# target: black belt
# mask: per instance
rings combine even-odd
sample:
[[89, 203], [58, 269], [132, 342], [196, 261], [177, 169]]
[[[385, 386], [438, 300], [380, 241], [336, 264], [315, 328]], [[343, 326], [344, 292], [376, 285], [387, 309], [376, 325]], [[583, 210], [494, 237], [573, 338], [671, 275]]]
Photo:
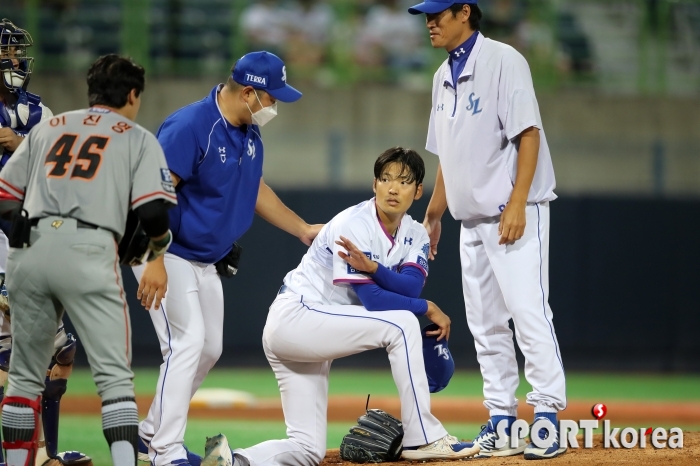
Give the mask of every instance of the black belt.
[[[78, 228], [93, 229], [97, 229], [101, 228], [96, 225], [81, 221], [81, 220], [76, 219], [77, 227]], [[33, 227], [37, 226], [41, 218], [34, 218], [30, 220], [30, 222]]]

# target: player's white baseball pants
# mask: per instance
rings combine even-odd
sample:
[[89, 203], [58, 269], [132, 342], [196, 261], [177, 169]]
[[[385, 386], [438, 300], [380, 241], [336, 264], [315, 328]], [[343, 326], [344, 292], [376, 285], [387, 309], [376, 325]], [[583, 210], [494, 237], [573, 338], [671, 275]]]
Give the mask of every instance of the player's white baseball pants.
[[[165, 254], [165, 265], [168, 276], [168, 289], [159, 309], [149, 311], [160, 342], [163, 357], [155, 396], [147, 417], [139, 425], [139, 435], [150, 442], [149, 456], [154, 465], [161, 466], [186, 458], [186, 452], [183, 445], [190, 400], [209, 371], [220, 357], [222, 349], [224, 304], [221, 281], [214, 266], [188, 261], [172, 254]], [[141, 278], [144, 266], [133, 268], [137, 281]]]
[[508, 324], [509, 319], [513, 319], [518, 344], [525, 358], [525, 377], [534, 390], [527, 394], [527, 403], [536, 407], [534, 412], [557, 412], [566, 408], [565, 378], [562, 360], [552, 320], [552, 313], [548, 301], [549, 202], [526, 205], [526, 226], [524, 236], [512, 245], [499, 245], [498, 229], [500, 216], [462, 222], [460, 241], [463, 289], [468, 324], [475, 341], [477, 355], [484, 381], [484, 403], [492, 415], [516, 415], [518, 403], [515, 394], [519, 378], [512, 333]]
[[263, 336], [263, 345], [266, 355], [278, 381], [289, 439], [268, 441], [249, 448], [234, 451], [252, 466], [294, 465], [299, 466], [317, 466], [324, 457], [326, 450], [328, 387], [328, 375], [332, 360], [377, 348], [386, 348], [401, 402], [401, 417], [405, 433], [403, 446], [416, 446], [430, 443], [447, 435], [444, 426], [430, 413], [430, 396], [422, 352], [422, 339], [418, 318], [408, 311], [369, 312], [363, 306], [343, 305], [323, 305], [304, 302], [301, 296], [290, 292], [279, 295], [270, 308]]

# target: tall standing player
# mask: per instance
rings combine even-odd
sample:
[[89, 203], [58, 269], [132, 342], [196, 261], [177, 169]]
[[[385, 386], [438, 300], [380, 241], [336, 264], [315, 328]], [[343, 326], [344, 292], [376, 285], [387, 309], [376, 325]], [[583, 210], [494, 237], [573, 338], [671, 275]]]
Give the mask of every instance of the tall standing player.
[[474, 339], [484, 381], [485, 405], [489, 410], [491, 418], [476, 440], [483, 456], [506, 456], [524, 452], [527, 459], [552, 458], [565, 452], [557, 438], [551, 448], [543, 449], [521, 442], [518, 448], [495, 449], [496, 427], [501, 420], [511, 425], [515, 419], [518, 403], [515, 394], [519, 379], [512, 334], [508, 322], [512, 317], [519, 346], [526, 359], [525, 376], [534, 389], [527, 396], [527, 402], [534, 407], [536, 420], [545, 419], [557, 426], [557, 412], [566, 407], [565, 378], [562, 360], [552, 321], [552, 312], [548, 304], [549, 202], [556, 198], [554, 173], [527, 61], [510, 46], [485, 38], [479, 31], [480, 10], [476, 1], [427, 0], [409, 9], [412, 14], [425, 14], [432, 47], [445, 49], [449, 56], [434, 75], [432, 102], [426, 149], [440, 157], [435, 188], [423, 222], [431, 237], [431, 256], [436, 255], [443, 213], [448, 206], [454, 218], [461, 221], [460, 252], [467, 320]]
[[[160, 309], [152, 309], [150, 314], [160, 341], [163, 358], [156, 393], [147, 417], [140, 425], [139, 435], [143, 441], [141, 453], [147, 453], [155, 466], [176, 464], [181, 465], [200, 460], [185, 450], [183, 443], [190, 400], [222, 352], [224, 307], [222, 286], [216, 264], [225, 259], [232, 250], [233, 244], [249, 228], [256, 213], [274, 225], [310, 244], [322, 225], [309, 225], [284, 205], [262, 178], [263, 144], [259, 129], [277, 115], [277, 102], [295, 102], [302, 94], [287, 84], [285, 65], [276, 55], [264, 51], [249, 53], [236, 62], [226, 83], [215, 86], [207, 97], [175, 112], [166, 119], [157, 134], [166, 156], [178, 199], [178, 206], [170, 211], [174, 237], [172, 246], [164, 258], [134, 269], [136, 276], [168, 276], [169, 287]], [[148, 289], [140, 289], [144, 303], [150, 293]]]
[[165, 157], [155, 137], [135, 123], [144, 86], [144, 69], [129, 60], [115, 55], [107, 55], [97, 60], [88, 71], [87, 79], [90, 108], [61, 114], [36, 126], [20, 145], [0, 175], [0, 211], [22, 209], [14, 217], [11, 251], [8, 260], [8, 287], [13, 307], [12, 332], [15, 339], [9, 375], [8, 391], [2, 406], [2, 426], [8, 466], [32, 466], [38, 449], [39, 417], [47, 367], [52, 356], [55, 334], [65, 308], [81, 336], [102, 403], [102, 428], [115, 466], [134, 466], [137, 459], [138, 415], [132, 383], [130, 322], [118, 263], [117, 244], [124, 232], [128, 210], [133, 208], [150, 240], [148, 247], [153, 256], [163, 255], [171, 239], [167, 208], [176, 202], [173, 185], [162, 175], [167, 172]]
[[[33, 68], [33, 57], [29, 56], [28, 50], [33, 44], [30, 34], [4, 18], [0, 23], [0, 108], [0, 169], [5, 165], [19, 145], [33, 127], [53, 116], [51, 110], [42, 103], [40, 97], [27, 91]], [[50, 365], [46, 382], [46, 387], [42, 395], [42, 422], [45, 447], [41, 448], [37, 456], [37, 465], [43, 464], [49, 457], [59, 459], [62, 463], [79, 465], [90, 462], [90, 458], [78, 452], [68, 452], [58, 453], [58, 434], [60, 407], [60, 401], [67, 388], [67, 379], [70, 374], [76, 348], [76, 338], [65, 331], [61, 323], [55, 338], [55, 355]], [[2, 399], [12, 348], [12, 337], [10, 331], [8, 296], [4, 284], [8, 250], [7, 236], [0, 230], [0, 309], [5, 314], [0, 314], [0, 400]], [[0, 466], [5, 462], [0, 449]]]

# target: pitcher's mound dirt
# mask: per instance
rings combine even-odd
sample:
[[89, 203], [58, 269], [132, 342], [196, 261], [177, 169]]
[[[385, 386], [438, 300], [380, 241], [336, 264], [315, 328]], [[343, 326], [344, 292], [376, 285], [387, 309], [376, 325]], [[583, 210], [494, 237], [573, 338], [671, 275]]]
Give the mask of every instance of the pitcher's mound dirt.
[[[684, 447], [680, 449], [662, 449], [656, 450], [647, 443], [647, 447], [643, 449], [604, 449], [602, 435], [594, 435], [594, 449], [570, 449], [562, 456], [549, 460], [545, 463], [539, 463], [525, 460], [523, 455], [502, 458], [472, 459], [445, 462], [441, 461], [431, 461], [429, 466], [448, 465], [457, 466], [466, 462], [488, 466], [513, 465], [563, 465], [572, 466], [576, 465], [635, 466], [650, 464], [679, 465], [691, 465], [700, 466], [700, 432], [684, 432]], [[338, 449], [327, 450], [327, 456], [320, 465], [325, 466], [354, 466], [354, 463], [345, 462], [340, 458]], [[422, 462], [401, 461], [394, 463], [385, 463], [393, 465], [408, 465], [419, 466]], [[581, 446], [583, 440], [579, 439], [579, 443]]]

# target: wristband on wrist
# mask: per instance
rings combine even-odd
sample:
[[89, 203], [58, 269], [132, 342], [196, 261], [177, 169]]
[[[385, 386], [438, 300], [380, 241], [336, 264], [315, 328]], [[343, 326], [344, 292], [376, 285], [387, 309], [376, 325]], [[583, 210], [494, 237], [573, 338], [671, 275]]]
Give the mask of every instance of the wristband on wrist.
[[151, 240], [154, 246], [158, 247], [156, 248], [161, 248], [166, 246], [170, 243], [171, 239], [171, 233], [169, 229], [166, 236], [159, 240]]

